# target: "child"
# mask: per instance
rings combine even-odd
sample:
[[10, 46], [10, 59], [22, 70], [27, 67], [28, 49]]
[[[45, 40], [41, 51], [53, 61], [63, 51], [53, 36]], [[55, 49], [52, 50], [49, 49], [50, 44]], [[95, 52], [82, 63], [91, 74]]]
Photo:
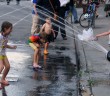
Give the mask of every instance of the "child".
[[38, 32], [33, 35], [31, 36], [30, 37], [28, 41], [30, 42], [28, 42], [31, 47], [34, 51], [33, 62], [33, 69], [35, 70], [43, 68], [39, 65], [39, 61], [40, 53], [41, 53], [40, 50], [41, 40], [40, 42], [41, 37], [40, 39], [39, 34]]
[[[6, 77], [10, 69], [10, 65], [8, 59], [6, 55], [6, 51], [5, 53], [6, 49], [7, 48], [11, 49], [15, 49], [18, 47], [14, 46], [11, 46], [7, 44], [8, 42], [8, 37], [9, 35], [12, 31], [12, 27], [13, 27], [11, 23], [6, 21], [2, 23], [0, 37], [0, 74], [3, 70], [3, 73], [0, 83], [6, 86], [10, 85], [9, 84], [9, 83], [6, 79]], [[2, 86], [0, 86], [0, 89], [2, 89]]]
[[55, 38], [55, 34], [52, 28], [52, 26], [50, 18], [46, 18], [46, 22], [42, 27], [40, 33], [42, 34], [43, 33], [45, 41], [44, 50], [44, 54], [48, 54], [48, 49], [47, 51], [48, 48], [48, 44], [49, 46], [50, 41], [52, 41], [53, 37], [52, 39], [52, 34]]
[[9, 5], [11, 0], [5, 0], [7, 1], [7, 5]]

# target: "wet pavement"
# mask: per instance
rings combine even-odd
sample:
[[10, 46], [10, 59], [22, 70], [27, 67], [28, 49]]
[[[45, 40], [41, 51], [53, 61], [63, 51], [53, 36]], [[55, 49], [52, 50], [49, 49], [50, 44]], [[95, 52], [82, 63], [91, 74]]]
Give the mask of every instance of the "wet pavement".
[[[75, 69], [74, 65], [71, 62], [70, 58], [67, 56], [62, 55], [61, 52], [60, 55], [57, 51], [59, 50], [59, 52], [61, 51], [58, 49], [54, 55], [52, 54], [46, 55], [42, 55], [41, 58], [40, 63], [43, 67], [43, 69], [41, 70], [34, 71], [32, 68], [32, 52], [30, 52], [30, 47], [26, 45], [18, 45], [18, 49], [14, 52], [8, 52], [7, 54], [9, 58], [9, 60], [11, 64], [11, 69], [9, 75], [18, 76], [18, 81], [16, 82], [10, 82], [10, 84], [9, 86], [4, 88], [4, 90], [2, 90], [2, 95], [0, 96], [74, 96], [72, 95], [76, 94], [75, 75]], [[4, 95], [4, 93], [6, 94], [8, 95]], [[17, 77], [12, 77], [15, 78]], [[27, 50], [24, 50], [25, 49]], [[14, 91], [11, 91], [12, 90]]]
[[[17, 45], [17, 49], [15, 50], [7, 50], [7, 55], [9, 59], [11, 66], [11, 68], [7, 78], [10, 82], [9, 86], [3, 88], [3, 90], [0, 90], [0, 96], [75, 96], [76, 92], [76, 74], [75, 57], [74, 53], [73, 40], [69, 39], [69, 37], [67, 41], [63, 41], [60, 35], [58, 37], [56, 41], [50, 44], [49, 49], [49, 54], [47, 55], [43, 55], [43, 48], [41, 49], [42, 51], [40, 60], [39, 64], [44, 67], [43, 68], [42, 70], [36, 70], [38, 71], [33, 70], [32, 66], [33, 50], [29, 47], [27, 43], [28, 37], [30, 35], [31, 25], [31, 18], [32, 20], [31, 13], [31, 6], [30, 2], [26, 1], [22, 1], [24, 2], [20, 4], [22, 5], [17, 6], [15, 2], [11, 2], [11, 3], [8, 7], [5, 2], [0, 2], [0, 26], [2, 22], [7, 20], [13, 23], [14, 27], [13, 29], [13, 33], [9, 37], [11, 41], [9, 43], [12, 45]], [[25, 5], [29, 7], [24, 8]], [[68, 42], [72, 42], [69, 45]]]
[[[110, 83], [109, 85], [110, 77], [110, 63], [106, 58], [106, 54], [104, 52], [100, 51], [98, 51], [102, 48], [97, 49], [93, 48], [95, 45], [93, 47], [88, 44], [84, 44], [83, 42], [83, 44], [79, 43], [80, 49], [80, 56], [82, 63], [82, 78], [81, 83], [86, 87], [84, 88], [90, 89], [88, 90], [92, 92], [90, 92], [89, 91], [89, 95], [82, 95], [84, 96], [88, 96], [92, 93], [95, 96], [109, 96], [110, 92], [108, 91], [110, 88]], [[95, 21], [96, 22], [95, 27], [93, 30], [94, 31], [94, 35], [104, 32], [108, 32], [106, 31], [110, 30], [110, 17], [107, 18], [105, 17], [104, 6], [105, 5], [101, 4], [98, 10], [99, 16]], [[108, 44], [109, 40], [108, 36], [102, 36], [104, 37], [100, 37], [97, 42], [100, 44], [109, 51], [110, 47]], [[92, 84], [92, 91], [91, 91], [90, 86], [88, 86], [89, 84], [90, 83]], [[83, 29], [79, 26], [76, 26], [81, 29]], [[88, 82], [89, 79], [90, 82]], [[84, 52], [85, 50], [85, 54]], [[86, 55], [86, 59], [85, 57]]]

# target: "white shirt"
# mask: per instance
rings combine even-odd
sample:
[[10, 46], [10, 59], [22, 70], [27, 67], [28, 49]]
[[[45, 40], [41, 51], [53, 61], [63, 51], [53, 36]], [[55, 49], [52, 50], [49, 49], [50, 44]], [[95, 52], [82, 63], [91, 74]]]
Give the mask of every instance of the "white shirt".
[[0, 32], [0, 55], [6, 55], [6, 50], [5, 46], [6, 46], [8, 42], [8, 38], [3, 36]]

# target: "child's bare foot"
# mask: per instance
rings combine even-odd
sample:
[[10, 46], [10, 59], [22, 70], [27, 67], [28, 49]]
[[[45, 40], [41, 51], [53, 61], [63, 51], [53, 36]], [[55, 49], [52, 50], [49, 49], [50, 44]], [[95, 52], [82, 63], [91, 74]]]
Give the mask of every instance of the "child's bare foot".
[[6, 86], [10, 85], [9, 84], [9, 82], [5, 80], [1, 80], [0, 83]]
[[34, 63], [33, 65], [33, 69], [42, 69], [42, 66], [39, 65]]

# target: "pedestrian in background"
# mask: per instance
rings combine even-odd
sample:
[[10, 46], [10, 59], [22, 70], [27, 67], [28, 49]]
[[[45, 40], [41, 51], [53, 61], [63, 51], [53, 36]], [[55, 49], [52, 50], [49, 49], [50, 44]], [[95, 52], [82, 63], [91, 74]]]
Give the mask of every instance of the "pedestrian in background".
[[19, 5], [20, 4], [20, 0], [16, 0], [16, 5]]
[[96, 7], [95, 8], [95, 15], [97, 19], [99, 17], [98, 10], [100, 3], [100, 1], [98, 0], [91, 0], [91, 2], [95, 3]]
[[[57, 3], [59, 5], [58, 12], [58, 16], [61, 17], [57, 19], [62, 23], [59, 23], [61, 35], [63, 39], [63, 40], [67, 40], [67, 38], [65, 28], [65, 12], [70, 9], [69, 8], [68, 4], [61, 6], [60, 7], [60, 3], [61, 2]], [[61, 20], [61, 18], [62, 18], [62, 19]]]
[[37, 10], [37, 0], [33, 0], [32, 3], [33, 3], [32, 16], [32, 21], [31, 34], [34, 34], [39, 28], [39, 16]]
[[9, 5], [11, 0], [5, 0], [7, 1], [7, 5]]
[[105, 6], [104, 10], [106, 13], [106, 17], [110, 16], [109, 15], [110, 7], [110, 0], [105, 0]]
[[[70, 0], [69, 5], [69, 9], [72, 13], [72, 16], [74, 16], [74, 22], [75, 24], [79, 23], [77, 12], [76, 6], [76, 2], [78, 1], [74, 0]], [[68, 15], [69, 10], [68, 12], [67, 10], [66, 15]]]
[[87, 10], [88, 2], [87, 0], [82, 0], [82, 1], [83, 13], [86, 13]]

